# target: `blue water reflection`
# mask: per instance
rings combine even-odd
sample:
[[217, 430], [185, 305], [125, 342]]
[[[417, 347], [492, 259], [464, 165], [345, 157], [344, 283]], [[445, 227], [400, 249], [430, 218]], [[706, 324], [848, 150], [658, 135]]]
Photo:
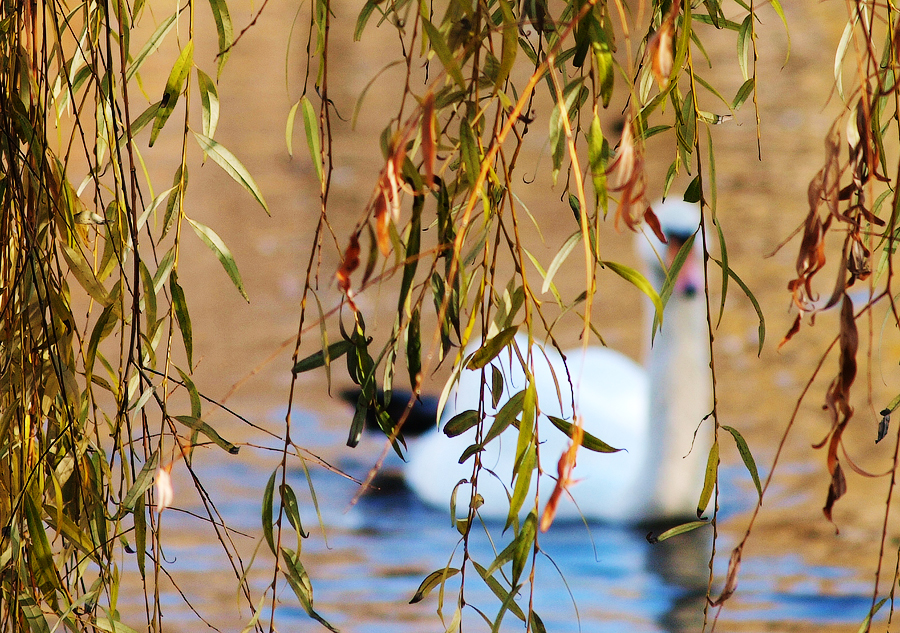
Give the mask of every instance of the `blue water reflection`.
[[[408, 604], [424, 576], [449, 564], [459, 566], [461, 555], [460, 536], [449, 522], [449, 513], [428, 508], [407, 490], [365, 497], [351, 507], [357, 484], [320, 468], [310, 468], [328, 541], [317, 526], [303, 470], [298, 468], [290, 472], [290, 483], [300, 499], [304, 527], [314, 535], [303, 542], [303, 559], [313, 581], [316, 610], [346, 633], [441, 632], [444, 628], [436, 615], [437, 589], [418, 605]], [[567, 633], [622, 631], [675, 633], [700, 630], [708, 578], [709, 529], [700, 530], [654, 546], [645, 539], [646, 530], [576, 523], [557, 523], [549, 533], [540, 536], [541, 553], [536, 562], [537, 587], [533, 605], [549, 631]], [[871, 605], [870, 583], [840, 566], [810, 566], [798, 554], [786, 554], [748, 557], [741, 568], [738, 599], [720, 614], [719, 627], [730, 622], [742, 630], [771, 627], [772, 623], [790, 623], [791, 630], [816, 630], [816, 626], [860, 623]], [[217, 467], [199, 474], [208, 490], [227, 485], [233, 492], [217, 504], [229, 526], [259, 537], [260, 496], [272, 466], [217, 460]], [[176, 569], [205, 573], [223, 569], [223, 554], [211, 547], [171, 544], [166, 552]], [[307, 617], [287, 588], [282, 588], [276, 620], [280, 630], [324, 631]], [[744, 513], [753, 504], [755, 491], [746, 485], [744, 469], [735, 468], [722, 471], [727, 489], [748, 491], [723, 509], [724, 518]], [[468, 566], [465, 600], [494, 618], [500, 602]], [[483, 529], [474, 529], [469, 545], [472, 556], [487, 568], [496, 555]], [[371, 455], [349, 452], [338, 466], [360, 477], [373, 462]], [[448, 579], [444, 613], [447, 623], [453, 614], [460, 578]], [[464, 630], [489, 630], [473, 608], [464, 609]], [[719, 543], [715, 587], [720, 588], [727, 561], [728, 543]], [[259, 596], [272, 580], [269, 572], [250, 579], [253, 591]], [[189, 517], [175, 513], [165, 516], [171, 529], [193, 524]], [[523, 624], [511, 613], [506, 614], [501, 631], [523, 630]], [[487, 526], [498, 550], [506, 544], [500, 524]], [[193, 616], [167, 602], [169, 615], [189, 622]], [[343, 440], [317, 435], [320, 442]], [[527, 594], [518, 601], [527, 606]]]

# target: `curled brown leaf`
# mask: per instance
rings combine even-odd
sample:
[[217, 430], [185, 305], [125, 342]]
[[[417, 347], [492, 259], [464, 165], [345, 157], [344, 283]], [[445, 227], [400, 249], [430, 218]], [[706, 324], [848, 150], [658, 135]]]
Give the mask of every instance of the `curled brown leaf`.
[[350, 277], [354, 271], [358, 268], [360, 261], [360, 247], [358, 235], [355, 231], [350, 237], [350, 241], [344, 255], [341, 265], [336, 274], [337, 281], [339, 289], [345, 294], [352, 309], [356, 312], [356, 308], [352, 298], [353, 293], [350, 284]]
[[422, 147], [423, 165], [425, 169], [425, 185], [430, 188], [434, 186], [434, 169], [436, 160], [437, 148], [434, 132], [434, 94], [430, 92], [423, 98], [422, 109], [421, 127], [422, 137]]
[[650, 39], [648, 45], [648, 55], [650, 59], [650, 68], [661, 90], [665, 90], [669, 85], [674, 63], [674, 56], [673, 43], [675, 31], [674, 20], [677, 10], [674, 2], [673, 7], [666, 19]]
[[617, 229], [621, 220], [629, 230], [636, 231], [641, 221], [649, 208], [644, 199], [646, 189], [645, 178], [643, 148], [634, 138], [631, 123], [625, 125], [616, 155], [606, 171], [609, 178], [608, 190], [621, 193], [616, 213], [615, 224]]
[[743, 544], [733, 549], [729, 562], [725, 584], [721, 593], [715, 600], [708, 598], [709, 604], [714, 607], [720, 606], [733, 595], [737, 587], [737, 576], [741, 564], [742, 550]]
[[572, 478], [572, 472], [575, 467], [578, 448], [582, 442], [584, 434], [581, 418], [579, 416], [573, 426], [571, 440], [568, 448], [561, 456], [557, 465], [558, 477], [553, 491], [542, 513], [540, 524], [540, 530], [545, 533], [550, 527], [555, 517], [562, 493], [577, 481]]

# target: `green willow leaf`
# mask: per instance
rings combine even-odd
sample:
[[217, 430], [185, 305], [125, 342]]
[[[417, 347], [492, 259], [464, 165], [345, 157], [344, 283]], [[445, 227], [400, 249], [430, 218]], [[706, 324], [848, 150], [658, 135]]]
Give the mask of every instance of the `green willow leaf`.
[[313, 588], [309, 576], [296, 553], [285, 547], [281, 547], [281, 558], [287, 563], [282, 567], [282, 571], [307, 614], [312, 618], [334, 633], [340, 632], [313, 609]]
[[571, 253], [575, 246], [581, 241], [582, 235], [580, 230], [571, 235], [554, 257], [545, 274], [541, 292], [546, 293], [550, 287], [556, 274], [560, 267]]
[[421, 22], [433, 49], [444, 66], [447, 73], [459, 86], [463, 90], [467, 90], [467, 85], [456, 59], [450, 50], [444, 37], [432, 23], [428, 19], [423, 16]]
[[481, 418], [478, 412], [474, 410], [467, 410], [453, 416], [445, 425], [442, 432], [448, 437], [455, 437], [464, 433], [473, 427], [477, 425]]
[[126, 511], [131, 511], [135, 508], [137, 500], [153, 485], [155, 473], [159, 458], [159, 451], [155, 450], [144, 464], [125, 496], [121, 505], [122, 509]]
[[319, 182], [321, 183], [323, 179], [323, 170], [319, 132], [318, 118], [310, 100], [304, 95], [299, 102], [301, 110], [307, 142], [310, 154]]
[[192, 356], [192, 327], [184, 292], [177, 280], [177, 273], [174, 269], [169, 278], [170, 291], [172, 298], [172, 304], [177, 323], [181, 332], [184, 346], [189, 367], [193, 367]]
[[697, 509], [697, 516], [700, 517], [706, 509], [710, 501], [712, 494], [717, 482], [717, 478], [719, 459], [719, 446], [718, 442], [714, 442], [710, 449], [706, 469], [704, 484], [698, 504]]
[[606, 176], [608, 153], [608, 144], [603, 135], [599, 117], [595, 112], [588, 133], [588, 150], [590, 171], [595, 193], [595, 206], [603, 209], [604, 217], [608, 209], [608, 194]]
[[504, 330], [485, 342], [485, 344], [474, 353], [466, 365], [467, 369], [472, 370], [483, 368], [501, 352], [513, 339], [518, 329], [518, 326], [512, 326]]
[[[514, 587], [511, 591], [507, 591], [492, 575], [488, 575], [486, 569], [476, 561], [472, 560], [472, 563], [478, 573], [496, 597], [505, 603], [508, 602], [510, 597], [514, 597], [518, 592], [519, 587]], [[518, 618], [524, 622], [525, 620], [525, 614], [518, 605], [514, 601], [508, 604], [508, 609]]]
[[174, 419], [195, 431], [201, 433], [211, 440], [211, 441], [231, 454], [239, 454], [239, 447], [224, 439], [210, 426], [198, 418], [191, 416], [185, 416], [173, 416]]
[[198, 68], [197, 72], [201, 101], [201, 108], [202, 130], [204, 135], [210, 138], [214, 137], [217, 126], [219, 115], [219, 100], [216, 85], [208, 75]]
[[861, 624], [858, 630], [858, 633], [866, 633], [870, 631], [872, 618], [876, 615], [883, 605], [887, 602], [889, 598], [883, 598], [872, 607], [866, 617]]
[[130, 82], [133, 77], [140, 69], [144, 62], [158, 50], [166, 36], [174, 27], [178, 14], [174, 13], [163, 21], [150, 37], [144, 46], [128, 67], [126, 71], [126, 81]]
[[500, 67], [495, 82], [495, 93], [502, 89], [502, 84], [505, 83], [514, 65], [518, 46], [518, 34], [519, 26], [512, 9], [512, 4], [507, 0], [499, 0], [499, 4], [503, 20], [503, 24]]
[[752, 34], [751, 34], [753, 14], [749, 14], [745, 18], [742, 23], [738, 33], [737, 44], [737, 53], [739, 66], [744, 81], [746, 81], [751, 77], [748, 68], [748, 60], [751, 43]]
[[198, 418], [202, 417], [202, 404], [199, 392], [189, 375], [176, 366], [175, 369], [177, 370], [188, 393], [191, 405], [191, 416]]
[[602, 264], [636, 287], [642, 292], [650, 298], [656, 308], [656, 312], [659, 317], [663, 314], [664, 304], [659, 295], [650, 282], [639, 272], [627, 266], [606, 259]]
[[497, 437], [511, 425], [515, 423], [518, 416], [523, 412], [525, 395], [525, 389], [511, 396], [510, 398], [496, 414], [494, 422], [485, 435], [482, 441], [482, 445], [486, 444]]
[[28, 625], [28, 630], [32, 633], [51, 633], [51, 629], [41, 608], [33, 599], [26, 594], [22, 594], [16, 597], [22, 613]]
[[728, 273], [729, 269], [727, 246], [722, 228], [719, 222], [714, 219], [714, 225], [716, 229], [719, 243], [721, 257], [722, 277], [721, 294], [720, 309], [716, 327], [720, 324], [724, 314], [725, 306], [727, 295], [730, 276]]
[[188, 221], [198, 236], [214, 253], [237, 289], [245, 300], [249, 303], [249, 299], [243, 285], [240, 273], [238, 269], [232, 254], [220, 237], [210, 228], [194, 220], [188, 219]]
[[[613, 447], [586, 431], [583, 431], [581, 446], [591, 451], [603, 453], [616, 453], [624, 449]], [[557, 417], [548, 415], [547, 417], [555, 427], [564, 433], [572, 440], [574, 433], [574, 424]]]
[[425, 598], [433, 589], [445, 583], [447, 579], [451, 578], [460, 572], [460, 569], [446, 567], [429, 574], [420, 584], [409, 604], [414, 604], [419, 602]]
[[263, 492], [261, 512], [262, 510], [262, 527], [264, 537], [272, 553], [276, 553], [274, 538], [273, 504], [274, 502], [274, 490], [275, 480], [278, 470], [272, 472]]
[[360, 12], [355, 26], [353, 38], [355, 42], [360, 41], [362, 34], [371, 15], [377, 6], [382, 0], [367, 0]]
[[70, 270], [78, 282], [82, 287], [92, 298], [105, 307], [110, 304], [110, 298], [105, 288], [97, 278], [91, 266], [85, 258], [80, 249], [73, 248], [63, 243], [62, 248], [62, 253], [69, 266]]
[[298, 101], [292, 105], [287, 116], [285, 130], [285, 141], [289, 157], [293, 157], [293, 136], [294, 124], [297, 110], [301, 102]]
[[255, 182], [246, 169], [230, 151], [216, 141], [200, 133], [192, 132], [203, 151], [209, 155], [214, 161], [240, 185], [251, 194], [269, 215], [271, 214], [261, 192]]
[[303, 530], [300, 518], [299, 509], [299, 505], [295, 493], [289, 484], [284, 484], [281, 488], [281, 497], [286, 516], [294, 529], [300, 538], [306, 538], [310, 535]]
[[766, 331], [765, 319], [760, 305], [754, 294], [739, 276], [731, 268], [727, 267], [717, 259], [710, 257], [710, 260], [718, 264], [723, 271], [727, 270], [727, 274], [739, 285], [752, 304], [757, 314], [759, 322], [758, 327], [758, 355], [760, 355], [765, 341]]
[[218, 37], [219, 52], [218, 55], [217, 76], [220, 76], [223, 68], [230, 54], [230, 49], [234, 42], [233, 26], [229, 11], [225, 0], [209, 0], [210, 5], [215, 23]]
[[175, 219], [181, 217], [182, 203], [189, 179], [189, 174], [187, 166], [182, 164], [176, 171], [173, 180], [173, 186], [169, 189], [163, 221], [161, 236], [165, 237], [172, 226]]
[[31, 494], [25, 493], [23, 497], [23, 505], [30, 541], [28, 561], [31, 567], [31, 572], [38, 586], [45, 595], [49, 596], [61, 588], [56, 566], [53, 559], [53, 555], [42, 519], [39, 507], [32, 498]]
[[758, 493], [760, 504], [762, 501], [762, 491], [760, 479], [755, 461], [747, 443], [740, 433], [732, 427], [724, 425], [720, 427], [729, 432], [733, 437], [737, 446], [740, 455], [745, 466], [750, 474]]
[[648, 540], [652, 543], [660, 542], [681, 534], [686, 533], [711, 524], [706, 520], [699, 520], [682, 524], [669, 529], [659, 535], [654, 537], [648, 536]]
[[326, 362], [330, 362], [342, 356], [351, 350], [355, 349], [355, 345], [352, 341], [342, 340], [327, 346], [327, 359], [325, 353], [321, 350], [303, 359], [297, 361], [292, 370], [295, 375], [301, 373], [325, 366]]
[[744, 82], [737, 92], [731, 104], [731, 108], [734, 112], [740, 108], [750, 95], [752, 95], [755, 89], [755, 77], [751, 77]]
[[173, 111], [183, 89], [186, 80], [193, 65], [193, 59], [194, 43], [191, 39], [181, 52], [170, 73], [156, 116], [148, 145], [153, 146], [160, 132]]

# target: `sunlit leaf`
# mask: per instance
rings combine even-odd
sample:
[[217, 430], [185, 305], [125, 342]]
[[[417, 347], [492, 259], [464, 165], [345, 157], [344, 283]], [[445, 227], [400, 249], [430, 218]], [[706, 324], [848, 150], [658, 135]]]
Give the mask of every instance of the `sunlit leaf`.
[[210, 426], [198, 418], [191, 416], [185, 416], [173, 416], [173, 418], [188, 427], [203, 434], [207, 437], [214, 443], [231, 454], [237, 454], [239, 451], [239, 447], [224, 439]]
[[[589, 450], [602, 453], [614, 453], [624, 449], [613, 447], [586, 431], [582, 431], [581, 446]], [[572, 440], [574, 433], [574, 424], [557, 417], [548, 415], [547, 417], [553, 424], [558, 429], [564, 433]]]
[[146, 60], [158, 50], [166, 36], [173, 29], [178, 15], [177, 11], [161, 22], [157, 28], [140, 51], [134, 58], [132, 62], [128, 67], [126, 73], [126, 81], [130, 82], [134, 74], [138, 72]]
[[153, 485], [155, 472], [158, 464], [159, 454], [158, 450], [152, 453], [150, 457], [144, 464], [125, 496], [122, 502], [121, 506], [124, 510], [129, 511], [133, 510], [139, 497], [143, 496], [149, 488]]
[[438, 57], [445, 68], [448, 75], [458, 84], [461, 89], [466, 89], [466, 82], [460, 70], [459, 64], [448, 46], [445, 38], [429, 20], [423, 17], [421, 22], [432, 48], [436, 52]]
[[184, 292], [177, 280], [177, 273], [173, 270], [169, 278], [169, 283], [172, 300], [172, 306], [179, 328], [181, 332], [189, 367], [193, 367], [192, 354], [192, 347], [193, 339], [191, 322]]
[[203, 151], [209, 155], [219, 166], [252, 195], [268, 214], [271, 215], [261, 192], [255, 182], [245, 168], [230, 151], [216, 141], [194, 131], [194, 136]]
[[64, 257], [69, 265], [69, 269], [73, 274], [78, 282], [92, 298], [105, 307], [110, 303], [110, 298], [106, 290], [96, 277], [92, 268], [79, 249], [62, 244], [62, 253]]
[[318, 118], [310, 100], [304, 95], [299, 101], [301, 114], [304, 124], [304, 128], [311, 159], [318, 179], [321, 182], [323, 178], [323, 171], [319, 133]]
[[187, 78], [193, 65], [193, 57], [194, 43], [191, 39], [183, 49], [170, 72], [156, 116], [150, 138], [149, 145], [152, 147], [166, 122], [174, 110]]
[[659, 295], [651, 283], [639, 272], [627, 266], [611, 261], [603, 261], [603, 265], [610, 268], [614, 272], [635, 286], [651, 299], [656, 309], [658, 316], [663, 314], [664, 305]]
[[731, 104], [731, 109], [735, 111], [739, 109], [750, 95], [752, 95], [755, 89], [755, 77], [749, 77], [742, 85], [737, 92]]
[[219, 115], [219, 99], [215, 83], [203, 71], [198, 68], [197, 72], [201, 101], [201, 107], [202, 131], [204, 135], [210, 138], [214, 137], [217, 126]]
[[697, 516], [700, 517], [707, 507], [710, 501], [712, 494], [717, 483], [719, 459], [719, 446], [718, 442], [714, 442], [710, 449], [706, 467], [704, 483], [697, 508]]
[[472, 370], [483, 368], [500, 353], [503, 349], [507, 347], [514, 337], [518, 329], [518, 326], [512, 326], [502, 331], [492, 338], [486, 341], [484, 345], [471, 357], [467, 364], [467, 369]]
[[648, 536], [648, 541], [653, 544], [654, 543], [660, 542], [681, 534], [686, 533], [705, 526], [710, 525], [710, 522], [705, 520], [699, 520], [685, 523], [669, 529], [657, 536]]
[[762, 490], [759, 476], [755, 462], [749, 447], [739, 431], [730, 426], [722, 425], [721, 428], [729, 432], [733, 437], [735, 441], [743, 462], [751, 476], [758, 493], [760, 502], [762, 502]]
[[414, 604], [422, 600], [436, 587], [445, 583], [447, 579], [458, 574], [460, 570], [455, 568], [446, 567], [431, 573], [421, 582], [413, 597], [409, 603]]
[[245, 300], [249, 302], [249, 299], [244, 288], [240, 273], [234, 260], [233, 256], [228, 248], [218, 235], [210, 228], [194, 220], [189, 219], [188, 221], [198, 236], [214, 253], [231, 279], [233, 283]]
[[234, 42], [233, 27], [229, 11], [225, 0], [209, 0], [218, 36], [218, 45], [219, 51], [217, 69], [217, 76], [220, 76], [223, 68], [230, 54], [230, 48]]
[[555, 276], [560, 267], [565, 261], [576, 245], [581, 241], [582, 235], [581, 230], [571, 235], [554, 257], [545, 274], [541, 292], [546, 293], [552, 283]]

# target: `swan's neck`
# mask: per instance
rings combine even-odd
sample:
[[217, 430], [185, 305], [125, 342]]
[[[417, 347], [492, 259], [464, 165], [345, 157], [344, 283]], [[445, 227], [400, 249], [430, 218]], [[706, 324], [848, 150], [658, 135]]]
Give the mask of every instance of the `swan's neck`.
[[691, 297], [675, 292], [667, 304], [662, 328], [657, 334], [647, 356], [647, 370], [649, 394], [649, 431], [646, 472], [641, 481], [649, 498], [647, 506], [648, 518], [682, 517], [695, 511], [702, 488], [711, 440], [708, 423], [700, 424], [711, 408], [711, 390], [709, 346], [705, 299], [701, 291]]

